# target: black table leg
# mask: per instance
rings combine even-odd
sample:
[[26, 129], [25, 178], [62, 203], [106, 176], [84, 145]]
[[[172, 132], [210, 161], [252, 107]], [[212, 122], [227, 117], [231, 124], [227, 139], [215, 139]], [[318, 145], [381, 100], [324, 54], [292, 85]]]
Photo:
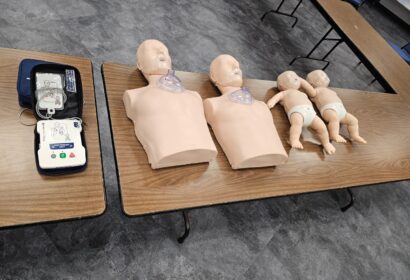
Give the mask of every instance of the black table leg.
[[[316, 44], [306, 56], [298, 56], [293, 59], [288, 65], [292, 65], [296, 60], [301, 59], [306, 59], [318, 61], [326, 62], [325, 66], [321, 69], [324, 70], [327, 68], [330, 63], [326, 58], [332, 53], [337, 46], [343, 42], [344, 41], [340, 38], [327, 38], [327, 37], [333, 29], [334, 28], [330, 28], [325, 34]], [[336, 43], [322, 58], [318, 58], [310, 57], [313, 53], [319, 46], [323, 41], [335, 41]]]
[[188, 236], [190, 231], [190, 223], [187, 211], [182, 211], [183, 216], [184, 220], [184, 224], [185, 228], [184, 234], [177, 239], [177, 241], [181, 244], [183, 243]]
[[349, 195], [350, 200], [348, 204], [340, 208], [341, 211], [344, 212], [346, 211], [353, 206], [355, 199], [355, 197], [353, 193], [350, 188], [348, 188], [346, 189]]
[[296, 6], [290, 14], [282, 12], [280, 10], [284, 2], [284, 0], [282, 0], [276, 10], [270, 10], [263, 14], [261, 18], [261, 21], [265, 20], [264, 19], [268, 14], [273, 13], [289, 17], [294, 19], [294, 23], [292, 24], [292, 28], [297, 24], [298, 20], [298, 19], [294, 14], [302, 2], [304, 0], [299, 0], [298, 4]]

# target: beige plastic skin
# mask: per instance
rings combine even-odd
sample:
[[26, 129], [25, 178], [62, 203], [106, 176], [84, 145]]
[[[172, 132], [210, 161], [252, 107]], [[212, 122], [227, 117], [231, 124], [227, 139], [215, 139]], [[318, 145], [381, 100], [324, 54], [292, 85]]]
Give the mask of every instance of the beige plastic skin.
[[357, 118], [347, 112], [341, 120], [337, 112], [333, 109], [328, 109], [322, 110], [323, 107], [329, 104], [338, 103], [343, 104], [336, 92], [328, 88], [330, 80], [327, 74], [321, 70], [315, 70], [308, 74], [306, 80], [314, 89], [307, 87], [306, 92], [319, 110], [319, 111], [323, 112], [322, 117], [328, 124], [328, 129], [331, 140], [342, 143], [346, 143], [346, 140], [339, 134], [340, 124], [346, 124], [351, 140], [363, 143], [367, 143], [359, 134], [359, 127]]
[[236, 59], [229, 55], [220, 55], [211, 63], [210, 70], [210, 79], [218, 88], [222, 94], [222, 96], [205, 99], [204, 104], [206, 118], [213, 130], [233, 169], [254, 168], [280, 165], [286, 162], [288, 157], [275, 127], [271, 113], [265, 103], [260, 101], [254, 100], [252, 104], [241, 104], [232, 102], [229, 98], [229, 94], [241, 89], [243, 83], [242, 78], [242, 74], [239, 63]]
[[[305, 80], [301, 78], [293, 71], [286, 71], [277, 77], [277, 84], [280, 91], [268, 101], [268, 107], [273, 108], [278, 102], [283, 106], [286, 113], [292, 110], [295, 106], [308, 105], [309, 109], [314, 111], [313, 106], [307, 95], [299, 90], [301, 88], [307, 88], [309, 87], [313, 89]], [[303, 149], [303, 144], [300, 142], [300, 138], [304, 124], [304, 119], [303, 115], [297, 112], [293, 112], [290, 117], [289, 120], [291, 124], [289, 141], [291, 146], [298, 149]], [[315, 131], [327, 154], [334, 154], [336, 150], [329, 140], [329, 134], [323, 121], [316, 115], [309, 127]]]
[[137, 51], [137, 66], [148, 81], [148, 86], [125, 91], [123, 99], [127, 116], [133, 121], [135, 133], [146, 152], [150, 164], [153, 169], [213, 161], [217, 154], [217, 150], [210, 134], [206, 121], [204, 113], [202, 99], [197, 92], [186, 90], [180, 93], [169, 92], [158, 87], [158, 80], [171, 69], [171, 59], [166, 46], [158, 40], [146, 40], [139, 47]]

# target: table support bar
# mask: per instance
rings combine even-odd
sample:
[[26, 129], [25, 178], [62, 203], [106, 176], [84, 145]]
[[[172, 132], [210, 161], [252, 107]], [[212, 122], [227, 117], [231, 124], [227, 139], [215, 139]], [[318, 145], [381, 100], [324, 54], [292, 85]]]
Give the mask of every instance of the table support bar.
[[294, 14], [302, 2], [304, 0], [299, 0], [298, 4], [296, 6], [290, 14], [282, 12], [280, 10], [285, 0], [282, 0], [276, 10], [270, 10], [263, 14], [262, 18], [261, 16], [261, 21], [263, 21], [266, 16], [271, 13], [273, 13], [289, 17], [294, 19], [294, 23], [292, 24], [292, 28], [297, 24], [298, 20], [298, 19]]
[[355, 197], [353, 193], [350, 188], [348, 188], [346, 189], [349, 195], [350, 199], [348, 204], [340, 208], [341, 211], [344, 212], [346, 211], [353, 206], [355, 199]]
[[185, 228], [184, 234], [177, 239], [178, 243], [182, 244], [188, 236], [190, 232], [190, 223], [188, 215], [188, 211], [182, 211], [183, 216], [184, 220], [184, 224]]
[[[334, 28], [330, 28], [326, 33], [316, 44], [306, 56], [298, 56], [293, 59], [288, 65], [292, 65], [296, 60], [301, 59], [307, 59], [326, 62], [325, 66], [321, 69], [324, 70], [329, 66], [330, 63], [331, 62], [325, 59], [335, 50], [337, 46], [343, 42], [344, 41], [340, 38], [327, 38], [327, 37], [333, 29]], [[318, 58], [310, 57], [313, 53], [323, 41], [335, 41], [336, 43], [322, 58]]]

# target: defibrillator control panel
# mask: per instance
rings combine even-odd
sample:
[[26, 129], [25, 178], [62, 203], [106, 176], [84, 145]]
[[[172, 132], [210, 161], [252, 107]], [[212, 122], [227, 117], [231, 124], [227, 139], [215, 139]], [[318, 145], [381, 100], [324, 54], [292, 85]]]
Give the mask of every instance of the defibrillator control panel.
[[40, 144], [37, 152], [38, 154], [39, 164], [42, 169], [47, 169], [64, 168], [81, 166], [86, 163], [86, 151], [81, 139], [82, 124], [79, 119], [64, 119], [60, 120], [42, 120], [37, 122], [36, 130], [39, 135]]

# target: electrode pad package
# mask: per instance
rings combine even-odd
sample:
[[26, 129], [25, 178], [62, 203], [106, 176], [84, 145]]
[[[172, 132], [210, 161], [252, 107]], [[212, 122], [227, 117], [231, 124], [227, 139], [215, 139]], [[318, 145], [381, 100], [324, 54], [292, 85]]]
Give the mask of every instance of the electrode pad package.
[[72, 66], [59, 64], [40, 64], [33, 67], [30, 75], [32, 104], [32, 109], [35, 116], [38, 120], [35, 131], [35, 154], [38, 171], [42, 174], [47, 175], [58, 175], [72, 173], [81, 171], [85, 169], [87, 164], [87, 157], [84, 127], [81, 119], [83, 107], [83, 96], [80, 72]]
[[37, 102], [37, 115], [42, 116], [39, 110], [47, 110], [47, 115], [42, 117], [43, 119], [47, 119], [54, 115], [56, 110], [63, 110], [67, 98], [64, 91], [64, 87], [63, 80], [64, 76], [60, 74], [44, 73], [36, 73], [36, 88], [35, 95]]
[[184, 91], [181, 80], [175, 75], [175, 70], [168, 70], [168, 71], [167, 75], [162, 76], [159, 81], [158, 83], [159, 87], [165, 90], [175, 93], [180, 93]]

